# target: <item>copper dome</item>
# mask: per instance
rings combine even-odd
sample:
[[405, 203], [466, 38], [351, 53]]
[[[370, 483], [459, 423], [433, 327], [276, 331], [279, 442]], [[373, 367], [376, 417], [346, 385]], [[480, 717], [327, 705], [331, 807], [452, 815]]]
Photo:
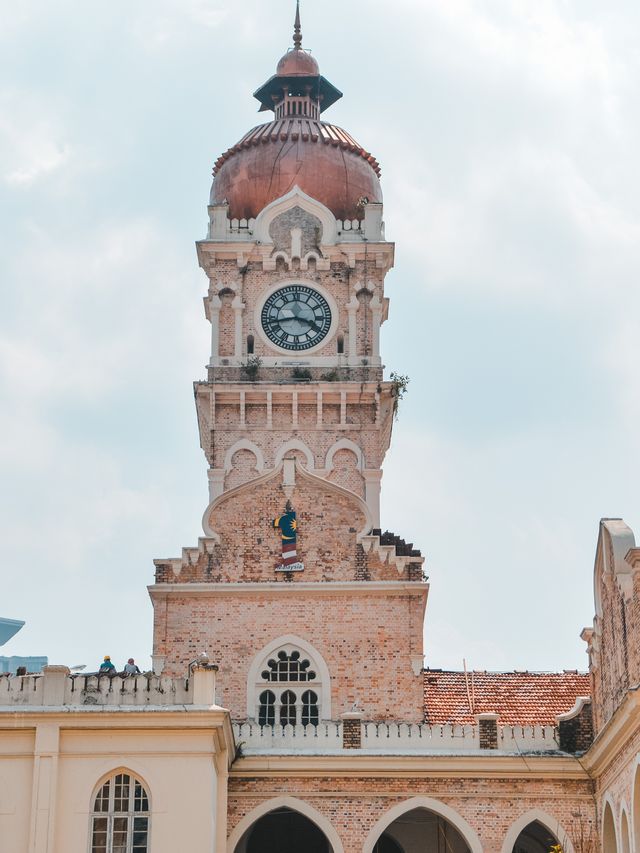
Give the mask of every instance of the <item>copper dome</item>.
[[312, 55], [304, 50], [295, 48], [289, 51], [279, 60], [276, 71], [276, 75], [281, 77], [294, 76], [318, 76], [320, 72], [318, 63]]
[[362, 219], [361, 199], [366, 198], [371, 202], [382, 202], [378, 162], [345, 131], [325, 122], [304, 117], [291, 117], [256, 127], [215, 162], [211, 204], [229, 203], [229, 217], [240, 219], [254, 218], [270, 203], [286, 194], [297, 185], [304, 192], [328, 207], [338, 219]]

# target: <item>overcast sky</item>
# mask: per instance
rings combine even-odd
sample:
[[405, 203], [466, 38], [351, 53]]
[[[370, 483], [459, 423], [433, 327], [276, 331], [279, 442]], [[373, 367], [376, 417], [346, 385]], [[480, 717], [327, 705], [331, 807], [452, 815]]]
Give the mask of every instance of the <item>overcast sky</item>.
[[[640, 528], [638, 486], [640, 439], [640, 218], [639, 5], [631, 0], [368, 0], [302, 0], [304, 46], [313, 50], [323, 73], [346, 94], [325, 116], [351, 132], [382, 163], [387, 237], [397, 243], [397, 265], [386, 281], [392, 309], [382, 337], [385, 365], [411, 377], [385, 466], [382, 524], [423, 549], [431, 582], [426, 629], [427, 665], [457, 668], [554, 670], [587, 666], [580, 630], [592, 621], [593, 560], [600, 516], [619, 516]], [[205, 460], [199, 448], [191, 382], [204, 376], [210, 333], [201, 308], [207, 282], [197, 265], [193, 241], [204, 236], [211, 168], [218, 155], [260, 121], [251, 92], [270, 76], [290, 40], [294, 0], [110, 0], [0, 0], [0, 494], [1, 616], [27, 620], [27, 626], [0, 651], [4, 654], [47, 654], [52, 663], [97, 665], [106, 652], [120, 665], [131, 654], [145, 667], [150, 663], [152, 615], [146, 587], [153, 579], [153, 557], [179, 556], [181, 547], [196, 544], [207, 496]]]

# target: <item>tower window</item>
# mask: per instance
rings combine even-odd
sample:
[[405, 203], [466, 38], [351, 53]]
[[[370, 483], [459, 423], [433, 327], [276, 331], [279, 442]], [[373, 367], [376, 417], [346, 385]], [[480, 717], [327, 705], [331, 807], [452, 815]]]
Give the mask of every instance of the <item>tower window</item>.
[[267, 725], [270, 726], [275, 726], [275, 703], [276, 699], [275, 694], [269, 690], [261, 693], [260, 696], [260, 701], [258, 719], [259, 724], [263, 726]]
[[250, 355], [254, 354], [254, 336], [252, 335], [248, 335], [247, 338], [247, 354]]
[[302, 695], [302, 706], [301, 721], [303, 725], [318, 725], [319, 721], [318, 695], [313, 691], [307, 690]]
[[288, 690], [281, 695], [280, 718], [280, 723], [282, 726], [289, 725], [296, 725], [297, 719], [296, 696], [292, 691]]
[[340, 334], [337, 338], [337, 350], [338, 354], [344, 354], [344, 336]]
[[295, 646], [287, 644], [256, 661], [255, 682], [255, 709], [253, 717], [261, 726], [318, 725], [322, 719], [321, 695], [327, 703], [327, 709], [330, 714], [329, 701], [327, 697], [328, 684], [321, 680], [324, 665], [320, 661], [321, 670], [310, 654], [306, 656]]
[[288, 654], [284, 651], [278, 652], [277, 659], [270, 659], [268, 662], [268, 669], [262, 672], [262, 676], [265, 680], [272, 681], [310, 681], [316, 679], [316, 673], [310, 669], [310, 661], [306, 659], [301, 660], [301, 656], [299, 651], [295, 650]]
[[125, 773], [119, 773], [107, 780], [100, 789], [95, 799], [91, 819], [91, 853], [148, 853], [148, 844], [150, 813], [148, 795], [140, 781]]

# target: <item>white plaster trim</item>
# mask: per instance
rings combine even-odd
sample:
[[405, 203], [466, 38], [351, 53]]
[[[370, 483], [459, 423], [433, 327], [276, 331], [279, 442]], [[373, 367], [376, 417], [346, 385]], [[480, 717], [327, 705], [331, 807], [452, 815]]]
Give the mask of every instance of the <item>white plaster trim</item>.
[[374, 847], [382, 834], [395, 820], [408, 812], [418, 808], [422, 808], [441, 816], [454, 826], [462, 836], [469, 847], [471, 853], [483, 853], [480, 841], [475, 831], [461, 816], [450, 807], [440, 801], [427, 797], [417, 796], [397, 805], [389, 810], [378, 820], [369, 833], [363, 847], [363, 853], [373, 853]]
[[570, 720], [579, 715], [586, 704], [591, 704], [592, 700], [590, 696], [578, 696], [573, 707], [567, 712], [556, 716], [557, 723]]
[[331, 720], [331, 695], [329, 670], [325, 661], [318, 651], [307, 641], [295, 635], [283, 635], [269, 643], [255, 656], [249, 669], [247, 680], [247, 719], [255, 719], [255, 713], [257, 705], [256, 696], [257, 689], [269, 689], [269, 683], [260, 681], [260, 673], [264, 668], [268, 658], [284, 646], [294, 646], [306, 655], [310, 660], [318, 674], [318, 682], [298, 682], [298, 684], [308, 685], [308, 689], [313, 689], [314, 683], [321, 694], [321, 720]]
[[507, 833], [502, 848], [501, 853], [513, 853], [514, 846], [517, 839], [521, 832], [532, 822], [537, 821], [547, 828], [557, 839], [563, 849], [564, 853], [575, 853], [573, 845], [567, 833], [561, 826], [557, 819], [538, 809], [533, 809], [523, 814], [512, 825]]
[[299, 450], [304, 454], [307, 460], [307, 465], [310, 470], [314, 470], [315, 466], [314, 456], [309, 448], [305, 443], [298, 439], [290, 439], [279, 447], [275, 457], [274, 468], [277, 468], [282, 462], [288, 451]]
[[269, 227], [275, 218], [284, 212], [297, 206], [319, 219], [323, 227], [322, 245], [335, 245], [337, 241], [337, 222], [330, 210], [318, 201], [305, 193], [296, 185], [290, 192], [266, 206], [256, 218], [253, 229], [253, 236], [256, 241], [268, 245], [272, 245], [273, 241], [269, 232]]
[[224, 465], [225, 473], [229, 473], [232, 469], [232, 459], [235, 453], [241, 450], [247, 450], [253, 453], [256, 458], [255, 470], [261, 473], [264, 471], [265, 464], [262, 450], [254, 443], [246, 439], [241, 439], [229, 448], [225, 456]]
[[[95, 798], [102, 787], [108, 780], [121, 773], [134, 777], [137, 781], [141, 783], [146, 793], [149, 804], [149, 815], [151, 815], [153, 807], [152, 803], [151, 786], [142, 774], [130, 766], [123, 765], [114, 767], [111, 765], [110, 769], [103, 772], [93, 790], [91, 796], [89, 807], [89, 816], [93, 815], [94, 811]], [[103, 763], [108, 763], [110, 759], [106, 758]]]
[[[329, 290], [316, 281], [311, 281], [292, 275], [279, 280], [262, 293], [256, 302], [254, 310], [254, 330], [259, 336], [264, 345], [271, 351], [284, 354], [279, 359], [285, 358], [296, 361], [300, 361], [325, 347], [336, 335], [339, 317], [339, 309], [334, 297]], [[300, 285], [315, 290], [325, 298], [331, 311], [331, 324], [328, 332], [317, 345], [300, 351], [283, 349], [277, 346], [266, 334], [262, 326], [261, 316], [263, 306], [270, 296], [278, 290], [289, 285]], [[333, 359], [337, 358], [337, 350]], [[263, 357], [263, 364], [267, 363]]]
[[333, 460], [336, 453], [341, 450], [350, 450], [356, 455], [358, 462], [358, 469], [361, 473], [365, 466], [365, 460], [361, 448], [350, 439], [343, 438], [334, 443], [334, 444], [329, 450], [326, 456], [325, 466], [327, 473], [333, 470]]
[[241, 820], [231, 833], [227, 843], [227, 853], [234, 853], [236, 847], [246, 832], [262, 817], [271, 812], [281, 808], [288, 808], [303, 815], [313, 822], [324, 833], [332, 848], [332, 853], [344, 853], [344, 848], [340, 838], [332, 824], [319, 812], [307, 803], [297, 798], [288, 796], [280, 796], [260, 804]]
[[[602, 575], [612, 573], [620, 581], [622, 576], [630, 574], [631, 568], [625, 559], [629, 550], [635, 548], [635, 538], [633, 532], [622, 519], [601, 519], [594, 568], [594, 592], [596, 616], [601, 618], [603, 614], [601, 593]], [[612, 566], [608, 546], [610, 541], [613, 554], [613, 564]]]

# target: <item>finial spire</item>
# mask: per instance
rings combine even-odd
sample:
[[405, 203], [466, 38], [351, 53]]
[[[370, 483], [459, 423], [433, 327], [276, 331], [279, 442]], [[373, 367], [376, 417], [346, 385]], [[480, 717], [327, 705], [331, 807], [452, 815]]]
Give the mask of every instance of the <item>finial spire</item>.
[[300, 14], [300, 7], [299, 0], [297, 0], [296, 5], [296, 14], [294, 26], [294, 34], [293, 39], [294, 47], [297, 51], [301, 49], [302, 41], [301, 27]]

